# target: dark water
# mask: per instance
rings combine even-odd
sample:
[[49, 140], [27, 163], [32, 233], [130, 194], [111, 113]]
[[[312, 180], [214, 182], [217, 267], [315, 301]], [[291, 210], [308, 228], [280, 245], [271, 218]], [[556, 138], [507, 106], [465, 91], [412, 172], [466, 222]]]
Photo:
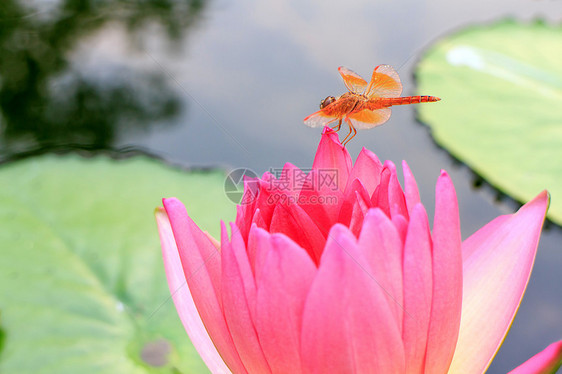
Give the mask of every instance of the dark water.
[[[561, 21], [562, 7], [558, 0], [496, 1], [336, 1], [211, 1], [198, 0], [96, 1], [67, 0], [24, 2], [2, 0], [0, 7], [0, 160], [27, 152], [76, 146], [89, 149], [140, 148], [157, 154], [174, 163], [196, 166], [246, 167], [260, 173], [288, 162], [310, 168], [321, 130], [304, 127], [301, 119], [316, 110], [321, 98], [345, 91], [336, 68], [342, 64], [368, 77], [374, 66], [385, 62], [398, 68], [404, 85], [404, 95], [414, 93], [412, 70], [422, 51], [435, 40], [463, 27], [511, 17], [524, 21], [541, 17], [553, 23]], [[457, 188], [464, 239], [497, 215], [514, 212], [518, 205], [506, 198], [496, 201], [498, 194], [490, 187], [474, 189], [474, 175], [433, 144], [428, 129], [415, 121], [415, 108], [401, 107], [394, 110], [391, 120], [380, 128], [359, 133], [348, 147], [354, 158], [363, 146], [373, 150], [382, 159], [407, 160], [417, 179], [423, 201], [432, 215], [434, 185], [441, 168], [449, 172]], [[505, 373], [553, 341], [562, 338], [562, 276], [562, 229], [553, 225], [542, 236], [534, 271], [525, 297], [515, 322], [489, 373]], [[438, 92], [422, 93], [439, 96]]]

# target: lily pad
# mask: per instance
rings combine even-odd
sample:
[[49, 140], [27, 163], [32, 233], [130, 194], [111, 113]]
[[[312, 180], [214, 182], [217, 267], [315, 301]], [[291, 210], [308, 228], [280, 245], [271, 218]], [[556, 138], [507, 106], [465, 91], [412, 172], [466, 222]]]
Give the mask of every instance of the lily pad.
[[553, 197], [547, 217], [558, 224], [562, 223], [562, 27], [549, 25], [541, 22], [522, 24], [511, 21], [504, 21], [488, 26], [472, 27], [457, 33], [437, 43], [425, 54], [418, 67], [416, 74], [419, 92], [442, 97], [441, 103], [419, 107], [419, 113], [422, 121], [428, 125], [436, 142], [498, 189], [522, 203], [530, 200], [546, 187]]
[[223, 191], [225, 177], [223, 172], [188, 172], [175, 169], [147, 157], [137, 157], [117, 161], [105, 156], [86, 158], [74, 155], [60, 156], [50, 155], [0, 166], [0, 318], [2, 333], [0, 359], [0, 372], [8, 374], [43, 373], [199, 373], [209, 372], [191, 344], [175, 310], [164, 274], [159, 241], [153, 213], [163, 197], [176, 196], [184, 201], [196, 222], [215, 236], [219, 233], [219, 219], [233, 219], [235, 208]]

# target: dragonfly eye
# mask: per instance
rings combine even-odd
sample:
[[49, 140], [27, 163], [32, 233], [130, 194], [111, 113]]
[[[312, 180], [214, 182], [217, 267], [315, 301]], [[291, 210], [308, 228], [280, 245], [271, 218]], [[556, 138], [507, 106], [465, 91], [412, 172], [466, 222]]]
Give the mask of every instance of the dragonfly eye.
[[322, 100], [320, 104], [320, 109], [322, 109], [326, 107], [332, 103], [336, 100], [335, 97], [331, 96], [329, 96]]

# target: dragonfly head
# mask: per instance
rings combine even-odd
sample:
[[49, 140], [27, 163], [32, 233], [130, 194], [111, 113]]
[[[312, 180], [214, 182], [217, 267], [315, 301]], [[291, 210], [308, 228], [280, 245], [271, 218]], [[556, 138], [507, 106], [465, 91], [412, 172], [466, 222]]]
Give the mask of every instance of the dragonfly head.
[[332, 103], [336, 101], [336, 100], [334, 96], [329, 96], [327, 97], [321, 101], [320, 105], [320, 109], [323, 109]]

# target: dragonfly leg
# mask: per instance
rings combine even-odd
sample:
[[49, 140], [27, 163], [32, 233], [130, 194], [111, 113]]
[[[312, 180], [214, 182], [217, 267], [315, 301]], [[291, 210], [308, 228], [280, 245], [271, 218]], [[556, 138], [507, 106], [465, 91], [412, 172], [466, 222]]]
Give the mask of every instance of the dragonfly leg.
[[352, 132], [352, 134], [343, 144], [345, 148], [346, 144], [350, 142], [355, 136], [357, 132], [357, 131], [353, 125], [350, 125], [350, 134], [347, 135], [349, 136]]
[[[355, 135], [356, 131], [350, 120], [347, 117], [345, 120], [348, 125], [349, 129], [349, 132], [345, 138], [343, 139], [342, 144], [345, 146]], [[353, 132], [353, 136], [352, 134]], [[351, 134], [351, 138], [350, 136]]]
[[333, 126], [332, 129], [333, 130], [336, 132], [338, 132], [340, 130], [342, 122], [342, 119], [339, 119], [338, 125]]
[[356, 135], [357, 131], [353, 125], [350, 119], [346, 117], [345, 120], [348, 125], [349, 129], [349, 132], [342, 142], [342, 145], [345, 147], [350, 140]]

